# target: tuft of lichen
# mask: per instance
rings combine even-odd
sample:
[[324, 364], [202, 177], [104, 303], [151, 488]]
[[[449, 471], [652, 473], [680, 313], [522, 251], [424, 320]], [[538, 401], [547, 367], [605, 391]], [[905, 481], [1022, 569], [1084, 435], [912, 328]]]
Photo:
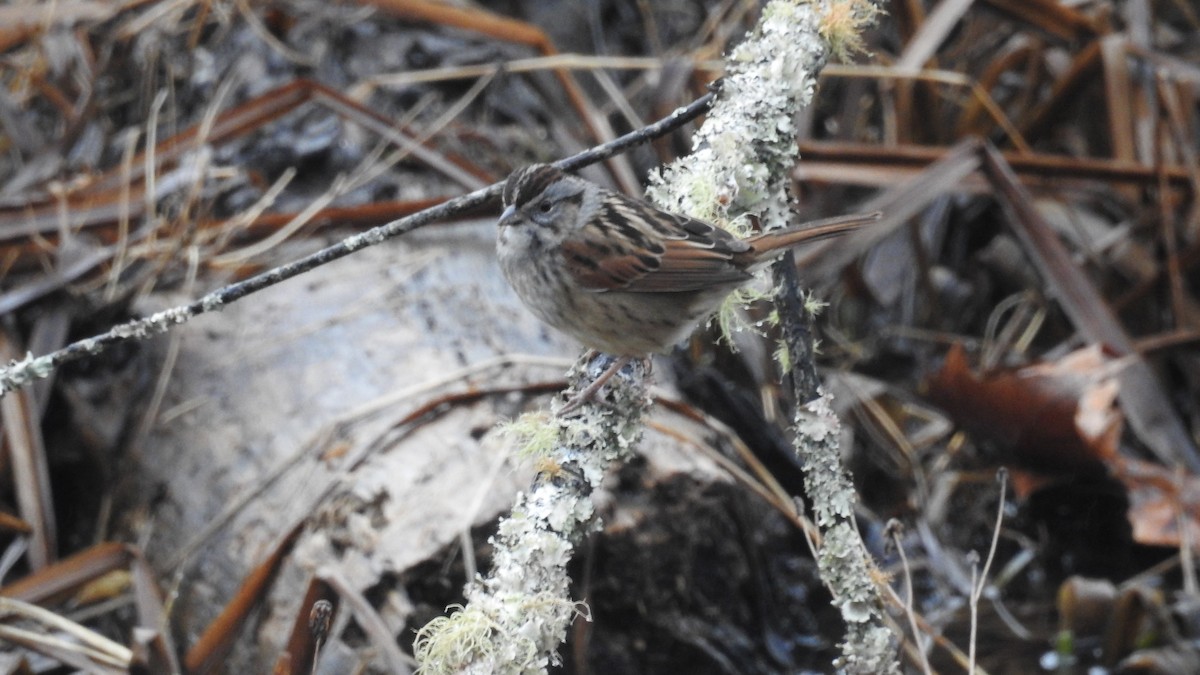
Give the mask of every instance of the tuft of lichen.
[[749, 320], [745, 310], [752, 304], [770, 299], [770, 294], [753, 285], [743, 287], [735, 290], [726, 297], [710, 321], [716, 323], [720, 339], [731, 348], [736, 349], [736, 343], [732, 338], [734, 334], [742, 332], [750, 332], [759, 335], [765, 335], [759, 326]]
[[500, 675], [520, 675], [546, 672], [547, 668], [562, 663], [556, 652], [557, 644], [546, 645], [539, 637], [541, 623], [546, 616], [564, 617], [566, 623], [575, 616], [588, 616], [586, 608], [547, 593], [531, 595], [516, 595], [506, 598], [494, 598], [495, 602], [473, 601], [468, 606], [452, 605], [450, 615], [433, 619], [417, 632], [413, 650], [420, 665], [417, 672], [424, 675], [449, 675], [459, 673], [494, 673]]
[[866, 53], [862, 37], [864, 30], [876, 21], [881, 10], [869, 0], [843, 0], [829, 4], [818, 26], [818, 32], [829, 45], [832, 56], [839, 61], [845, 61], [856, 55]]
[[776, 347], [773, 353], [774, 358], [781, 368], [782, 372], [790, 372], [794, 365], [791, 352], [784, 340], [781, 339], [776, 342]]
[[804, 308], [806, 312], [815, 317], [820, 315], [829, 306], [828, 302], [816, 296], [814, 293], [809, 292], [804, 294]]
[[551, 452], [558, 435], [558, 427], [551, 423], [550, 416], [543, 410], [524, 414], [514, 420], [500, 424], [497, 430], [501, 438], [517, 447], [517, 457], [537, 459], [548, 456]]

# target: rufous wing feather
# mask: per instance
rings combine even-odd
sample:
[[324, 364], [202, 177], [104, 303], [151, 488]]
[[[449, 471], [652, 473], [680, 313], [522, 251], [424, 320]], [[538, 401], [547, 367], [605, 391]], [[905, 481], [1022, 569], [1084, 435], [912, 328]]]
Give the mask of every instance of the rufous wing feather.
[[581, 287], [593, 291], [655, 292], [660, 293], [696, 291], [744, 281], [751, 276], [732, 261], [734, 256], [750, 252], [750, 245], [727, 232], [701, 221], [666, 212], [616, 193], [606, 192], [597, 216], [560, 245], [567, 270]]

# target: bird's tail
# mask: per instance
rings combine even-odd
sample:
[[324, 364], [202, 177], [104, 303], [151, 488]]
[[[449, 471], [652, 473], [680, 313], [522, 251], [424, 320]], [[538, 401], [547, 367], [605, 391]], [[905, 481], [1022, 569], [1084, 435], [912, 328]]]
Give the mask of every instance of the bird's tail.
[[882, 215], [881, 211], [865, 214], [858, 214], [839, 216], [810, 222], [784, 229], [763, 233], [749, 237], [747, 241], [752, 245], [753, 256], [757, 259], [761, 259], [773, 252], [778, 252], [800, 244], [840, 235], [857, 229], [863, 226], [879, 220]]

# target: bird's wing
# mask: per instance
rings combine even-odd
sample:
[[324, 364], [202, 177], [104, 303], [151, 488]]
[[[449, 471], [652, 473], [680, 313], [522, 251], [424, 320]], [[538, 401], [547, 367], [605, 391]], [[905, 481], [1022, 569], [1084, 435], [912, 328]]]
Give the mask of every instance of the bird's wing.
[[649, 204], [606, 190], [596, 212], [587, 223], [560, 245], [566, 269], [580, 286], [591, 291], [662, 292], [683, 292], [736, 284], [751, 278], [748, 272], [732, 262], [734, 255], [749, 251], [749, 245], [726, 231], [704, 222], [659, 210]]

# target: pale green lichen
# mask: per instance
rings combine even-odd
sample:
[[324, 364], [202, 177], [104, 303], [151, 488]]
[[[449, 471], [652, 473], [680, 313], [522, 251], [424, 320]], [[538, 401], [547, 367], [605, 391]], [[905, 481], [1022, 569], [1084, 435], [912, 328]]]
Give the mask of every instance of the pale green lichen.
[[488, 660], [493, 657], [496, 646], [492, 638], [499, 630], [498, 623], [476, 609], [469, 610], [461, 605], [452, 605], [446, 608], [454, 614], [434, 618], [418, 631], [414, 644], [414, 653], [421, 664], [418, 672], [431, 674], [451, 673], [475, 660]]
[[549, 650], [539, 636], [543, 616], [564, 616], [568, 620], [575, 616], [589, 617], [585, 606], [545, 593], [531, 595], [511, 594], [492, 603], [472, 600], [471, 606], [451, 605], [452, 615], [435, 618], [418, 631], [413, 651], [420, 665], [417, 672], [426, 675], [447, 675], [465, 672], [483, 672], [504, 675], [520, 675], [545, 672], [548, 667], [560, 663], [553, 644]]
[[829, 303], [816, 296], [812, 293], [806, 293], [804, 296], [804, 308], [807, 313], [814, 317], [819, 316], [829, 305]]
[[864, 30], [875, 22], [881, 10], [873, 3], [868, 0], [842, 0], [828, 5], [818, 26], [818, 32], [828, 43], [832, 54], [838, 61], [845, 61], [858, 54], [866, 53], [862, 37]]
[[519, 457], [536, 459], [550, 456], [558, 436], [558, 427], [551, 423], [551, 417], [544, 411], [536, 411], [523, 414], [516, 419], [500, 424], [497, 429], [499, 436], [504, 440], [516, 446], [515, 454]]
[[776, 342], [776, 348], [773, 353], [774, 359], [779, 365], [782, 372], [790, 372], [794, 365], [791, 352], [787, 344], [783, 339]]
[[736, 343], [733, 339], [734, 333], [749, 332], [760, 336], [764, 334], [760, 327], [749, 320], [746, 310], [753, 304], [771, 299], [770, 294], [755, 286], [744, 286], [730, 293], [724, 300], [710, 321], [715, 323], [718, 329], [719, 339], [732, 349], [736, 349]]

